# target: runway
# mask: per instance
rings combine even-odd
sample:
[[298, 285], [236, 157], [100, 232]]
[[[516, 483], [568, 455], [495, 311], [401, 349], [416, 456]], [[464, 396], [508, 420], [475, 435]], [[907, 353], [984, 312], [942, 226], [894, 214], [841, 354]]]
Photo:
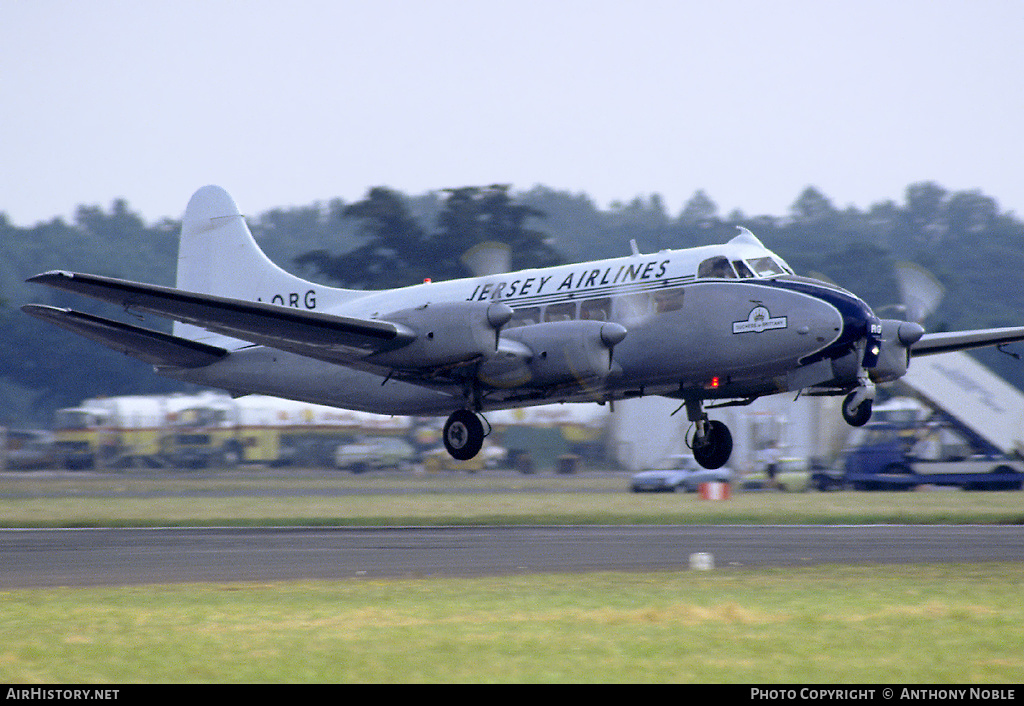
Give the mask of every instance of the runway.
[[268, 581], [300, 579], [395, 578], [496, 575], [549, 572], [677, 570], [688, 568], [692, 552], [712, 553], [716, 569], [824, 564], [1020, 561], [1024, 558], [1024, 526], [890, 526], [644, 526], [560, 526], [361, 528], [204, 528], [0, 530], [0, 589], [15, 588], [197, 582]]

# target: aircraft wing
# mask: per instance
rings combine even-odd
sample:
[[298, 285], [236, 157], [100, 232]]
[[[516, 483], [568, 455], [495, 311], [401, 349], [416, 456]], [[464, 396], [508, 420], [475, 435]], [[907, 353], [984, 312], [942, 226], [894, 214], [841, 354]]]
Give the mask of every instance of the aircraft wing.
[[214, 362], [228, 353], [225, 349], [155, 331], [68, 309], [37, 305], [26, 305], [21, 308], [25, 313], [71, 331], [123, 353], [157, 366], [172, 366], [186, 368], [202, 367]]
[[[390, 322], [339, 316], [180, 290], [101, 276], [61, 271], [51, 271], [32, 277], [28, 281], [87, 296], [120, 306], [127, 310], [148, 313], [191, 324], [239, 339], [334, 362], [345, 363], [374, 352], [389, 350], [405, 345], [415, 339], [415, 333], [402, 325]], [[84, 325], [82, 316], [59, 315], [38, 310], [31, 312], [55, 323], [76, 324], [78, 332], [99, 330], [95, 321]], [[104, 341], [109, 346], [112, 339], [108, 336]]]
[[997, 346], [1024, 340], [1024, 327], [998, 328], [955, 332], [926, 334], [910, 348], [913, 357], [991, 346]]

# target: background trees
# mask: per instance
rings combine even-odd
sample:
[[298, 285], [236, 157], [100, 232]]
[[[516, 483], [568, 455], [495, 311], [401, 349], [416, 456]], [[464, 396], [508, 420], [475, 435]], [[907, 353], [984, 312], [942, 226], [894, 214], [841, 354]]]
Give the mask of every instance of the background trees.
[[405, 286], [421, 282], [426, 278], [441, 280], [471, 275], [459, 256], [480, 243], [492, 241], [503, 243], [512, 249], [512, 268], [539, 267], [561, 263], [561, 256], [549, 243], [547, 234], [529, 227], [528, 220], [543, 217], [543, 212], [531, 206], [515, 203], [509, 193], [509, 185], [493, 185], [485, 187], [465, 187], [445, 190], [446, 197], [435, 219], [438, 230], [433, 231], [412, 215], [405, 196], [384, 187], [373, 187], [362, 200], [345, 207], [336, 215], [357, 222], [361, 243], [349, 251], [340, 253], [317, 249], [298, 256], [295, 261], [300, 267], [309, 267], [324, 277], [344, 287], [374, 289]]

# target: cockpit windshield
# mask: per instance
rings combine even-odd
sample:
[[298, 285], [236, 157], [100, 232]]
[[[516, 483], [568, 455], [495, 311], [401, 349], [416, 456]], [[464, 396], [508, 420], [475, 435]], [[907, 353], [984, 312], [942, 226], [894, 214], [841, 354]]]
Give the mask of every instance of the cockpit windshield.
[[725, 257], [717, 256], [703, 260], [698, 269], [698, 278], [766, 278], [791, 273], [789, 269], [774, 258], [768, 256], [743, 260], [735, 260], [731, 262]]
[[779, 275], [786, 274], [786, 270], [771, 257], [764, 257], [747, 260], [746, 262], [759, 277], [769, 277]]

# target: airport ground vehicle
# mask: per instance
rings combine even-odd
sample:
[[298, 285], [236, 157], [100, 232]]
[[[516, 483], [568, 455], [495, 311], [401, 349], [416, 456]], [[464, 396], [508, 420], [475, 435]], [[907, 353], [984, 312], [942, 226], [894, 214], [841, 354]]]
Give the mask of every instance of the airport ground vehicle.
[[54, 454], [56, 465], [61, 468], [80, 469], [100, 467], [141, 465], [152, 466], [159, 465], [160, 442], [168, 412], [169, 398], [142, 396], [121, 396], [108, 398], [85, 400], [80, 406], [58, 410], [54, 419]]
[[50, 468], [54, 465], [52, 432], [30, 429], [7, 429], [0, 426], [0, 470], [20, 470]]
[[860, 490], [909, 490], [921, 485], [956, 486], [968, 490], [1020, 490], [1024, 480], [1024, 462], [1018, 455], [1006, 453], [990, 440], [950, 414], [910, 400], [896, 400], [892, 405], [875, 408], [878, 419], [853, 432], [838, 469], [814, 472], [811, 483], [820, 490], [844, 487]]
[[374, 437], [338, 446], [335, 452], [335, 467], [361, 473], [372, 469], [391, 468], [408, 468], [415, 460], [415, 453], [411, 445], [402, 439], [382, 437]]
[[202, 393], [195, 395], [128, 396], [86, 400], [79, 407], [60, 410], [55, 417], [54, 450], [57, 466], [65, 468], [86, 468], [157, 467], [195, 468], [253, 463], [272, 465], [333, 465], [336, 448], [368, 434], [380, 436], [401, 436], [407, 433], [411, 421], [406, 417], [363, 413], [257, 395], [234, 399], [222, 393]]
[[357, 412], [258, 395], [233, 399], [223, 395], [200, 401], [197, 405], [179, 410], [170, 421], [162, 452], [164, 458], [179, 467], [229, 466], [250, 463], [284, 466], [294, 465], [331, 466], [335, 464], [335, 452], [340, 445], [352, 443], [370, 433], [381, 437], [405, 435], [410, 426], [410, 418]]
[[[515, 430], [518, 457], [531, 459], [538, 469], [554, 468], [562, 455], [597, 456], [602, 452], [606, 418], [601, 407], [549, 405], [506, 413], [516, 424], [507, 424], [499, 414], [494, 429], [497, 441], [471, 460], [459, 461], [447, 454], [441, 440], [441, 427], [434, 419], [360, 412], [259, 395], [250, 395], [235, 399], [221, 392], [87, 399], [76, 407], [59, 410], [54, 418], [54, 463], [61, 468], [183, 468], [228, 467], [240, 464], [331, 467], [338, 465], [337, 449], [370, 440], [399, 440], [410, 448], [410, 463], [422, 463], [426, 471], [454, 471], [475, 472], [506, 465], [510, 454], [501, 443], [510, 427]], [[395, 464], [367, 457], [362, 470]], [[351, 450], [364, 456], [371, 451], [365, 448]]]
[[604, 407], [592, 405], [551, 404], [496, 412], [488, 416], [494, 431], [493, 445], [498, 447], [484, 458], [484, 467], [506, 465], [527, 474], [542, 470], [554, 470], [562, 474], [582, 466], [601, 466], [607, 463], [607, 453], [609, 414]]
[[635, 493], [644, 492], [697, 492], [701, 483], [714, 482], [731, 483], [732, 473], [728, 468], [706, 469], [700, 467], [692, 457], [678, 456], [667, 460], [663, 465], [669, 468], [641, 471], [631, 477], [630, 490]]

